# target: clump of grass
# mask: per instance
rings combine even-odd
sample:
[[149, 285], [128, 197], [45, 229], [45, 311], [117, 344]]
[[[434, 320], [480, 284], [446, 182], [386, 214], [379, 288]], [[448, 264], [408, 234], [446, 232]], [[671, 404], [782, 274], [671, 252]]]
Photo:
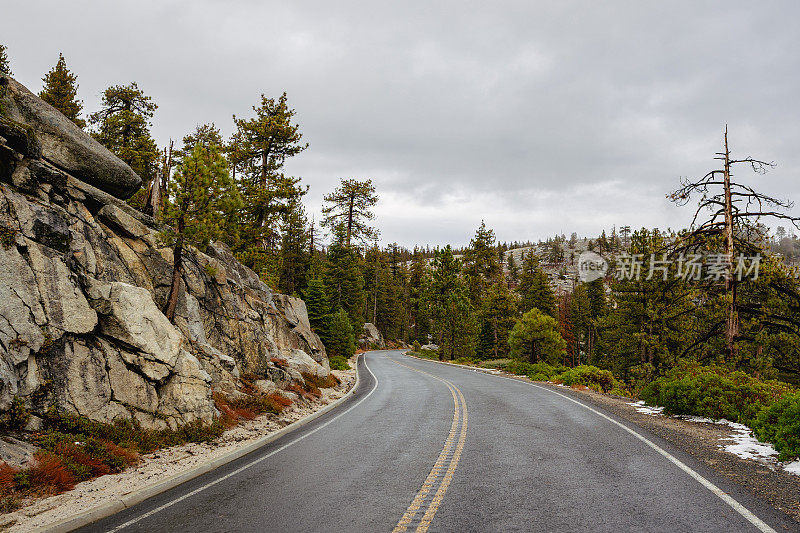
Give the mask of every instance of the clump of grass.
[[303, 372], [301, 374], [307, 384], [310, 384], [318, 388], [332, 388], [336, 386], [341, 383], [339, 379], [335, 376], [331, 374], [323, 378], [313, 374]]
[[286, 387], [286, 390], [290, 391], [295, 393], [303, 399], [312, 400], [319, 398], [321, 395], [321, 391], [317, 387], [308, 384], [304, 385], [297, 383], [292, 383]]
[[27, 474], [29, 488], [39, 493], [44, 494], [56, 494], [73, 489], [76, 482], [74, 474], [73, 474], [60, 456], [46, 451], [40, 451], [35, 454], [33, 464], [21, 473]]
[[221, 422], [226, 429], [234, 426], [243, 420], [251, 420], [262, 414], [267, 413], [279, 414], [292, 403], [289, 399], [274, 393], [267, 395], [255, 394], [251, 394], [241, 397], [230, 399], [218, 393], [214, 393], [214, 400], [218, 410], [222, 413]]

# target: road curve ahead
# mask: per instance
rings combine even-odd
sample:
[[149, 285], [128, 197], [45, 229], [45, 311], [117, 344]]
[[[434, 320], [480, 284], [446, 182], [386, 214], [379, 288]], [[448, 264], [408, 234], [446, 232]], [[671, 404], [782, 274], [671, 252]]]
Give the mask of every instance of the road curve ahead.
[[719, 532], [796, 530], [797, 524], [714, 476], [708, 470], [661, 439], [546, 387], [408, 357], [397, 351], [370, 352], [359, 359], [360, 386], [356, 393], [338, 408], [257, 451], [219, 469], [90, 526], [83, 531], [169, 531], [182, 532], [253, 531], [296, 532], [472, 531]]

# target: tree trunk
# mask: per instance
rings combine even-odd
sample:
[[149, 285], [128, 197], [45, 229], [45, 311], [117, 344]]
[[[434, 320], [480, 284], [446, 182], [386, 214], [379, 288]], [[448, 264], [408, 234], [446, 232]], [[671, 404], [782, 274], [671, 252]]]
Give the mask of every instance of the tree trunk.
[[173, 271], [170, 290], [166, 306], [165, 315], [173, 323], [180, 289], [180, 284], [182, 276], [183, 264], [182, 260], [183, 244], [182, 234], [185, 228], [185, 223], [183, 215], [178, 222], [178, 229], [179, 235], [178, 240], [173, 251]]
[[354, 195], [350, 196], [348, 211], [348, 215], [347, 228], [346, 239], [347, 247], [350, 248], [352, 231], [354, 203], [355, 197]]
[[734, 246], [733, 221], [731, 186], [731, 168], [726, 125], [725, 136], [724, 169], [725, 222], [725, 239], [727, 266], [725, 281], [726, 290], [729, 294], [728, 311], [726, 330], [726, 359], [734, 362], [736, 354], [736, 340], [739, 325], [736, 299], [737, 295], [736, 284], [733, 274]]

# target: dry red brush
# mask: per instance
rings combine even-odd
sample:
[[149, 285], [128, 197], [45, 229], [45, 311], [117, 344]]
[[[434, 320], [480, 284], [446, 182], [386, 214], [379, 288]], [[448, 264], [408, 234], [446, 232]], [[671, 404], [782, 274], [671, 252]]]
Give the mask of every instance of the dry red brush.
[[75, 482], [75, 477], [65, 465], [61, 458], [48, 452], [40, 452], [35, 453], [33, 464], [26, 472], [30, 481], [30, 488], [36, 491], [46, 494], [57, 494], [74, 488]]

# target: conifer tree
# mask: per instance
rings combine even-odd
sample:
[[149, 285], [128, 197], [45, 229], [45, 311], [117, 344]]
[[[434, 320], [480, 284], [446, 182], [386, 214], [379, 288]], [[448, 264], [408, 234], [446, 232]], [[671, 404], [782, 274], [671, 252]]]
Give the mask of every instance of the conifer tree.
[[142, 179], [146, 186], [130, 200], [133, 206], [143, 208], [147, 187], [157, 171], [160, 153], [150, 133], [151, 121], [157, 105], [139, 89], [138, 84], [134, 82], [126, 86], [112, 86], [104, 91], [102, 99], [102, 110], [89, 115], [89, 122], [93, 129], [92, 136], [131, 167]]
[[[282, 171], [285, 161], [307, 149], [308, 143], [301, 143], [302, 135], [298, 124], [291, 122], [296, 112], [288, 106], [286, 92], [278, 100], [261, 95], [261, 105], [252, 107], [256, 117], [248, 119], [233, 118], [236, 128], [229, 144], [229, 156], [235, 179], [239, 185], [245, 202], [244, 221], [242, 229], [244, 245], [253, 246], [261, 251], [274, 251], [278, 237], [277, 224], [281, 216], [290, 210], [293, 203], [307, 191], [299, 185], [300, 179], [285, 176]], [[246, 264], [258, 272], [259, 268], [258, 253], [252, 250], [241, 255]]]
[[354, 354], [356, 349], [355, 342], [354, 328], [347, 312], [344, 309], [340, 308], [330, 316], [330, 324], [328, 337], [326, 348], [332, 356], [348, 358]]
[[282, 234], [281, 240], [279, 282], [278, 284], [280, 291], [285, 294], [297, 294], [304, 285], [310, 258], [308, 247], [309, 238], [307, 230], [307, 220], [303, 204], [296, 198], [289, 204], [287, 212], [282, 216], [281, 230]]
[[408, 280], [409, 300], [409, 320], [412, 328], [411, 333], [411, 340], [416, 340], [423, 344], [427, 343], [430, 332], [430, 314], [428, 306], [426, 302], [425, 293], [426, 274], [425, 271], [426, 265], [424, 256], [421, 250], [415, 247], [413, 254]]
[[342, 179], [340, 185], [332, 193], [325, 195], [324, 199], [327, 204], [322, 210], [324, 217], [322, 221], [322, 225], [332, 230], [341, 225], [345, 230], [344, 244], [350, 248], [353, 239], [362, 245], [378, 238], [378, 231], [368, 225], [368, 221], [375, 219], [373, 209], [379, 199], [371, 180], [359, 181], [352, 179]]
[[303, 292], [303, 298], [306, 304], [310, 324], [312, 328], [322, 339], [324, 344], [328, 336], [330, 324], [330, 309], [326, 293], [324, 281], [314, 272], [312, 267], [310, 274], [312, 276]]
[[517, 303], [505, 284], [499, 282], [490, 286], [484, 299], [483, 306], [480, 313], [481, 331], [478, 348], [478, 356], [485, 358], [497, 358], [508, 354], [508, 340], [509, 332], [516, 322], [517, 308]]
[[0, 73], [9, 75], [13, 75], [13, 73], [10, 64], [10, 60], [7, 53], [7, 46], [0, 44]]
[[468, 248], [464, 253], [464, 272], [473, 306], [480, 307], [480, 301], [488, 286], [499, 278], [501, 271], [496, 250], [494, 231], [487, 228], [483, 220]]
[[360, 331], [364, 321], [363, 313], [365, 297], [364, 292], [364, 280], [361, 269], [361, 258], [356, 250], [347, 246], [345, 242], [345, 229], [342, 225], [335, 230], [334, 240], [327, 250], [324, 276], [329, 303], [333, 309], [342, 308], [347, 312], [355, 331]]
[[220, 235], [220, 224], [222, 213], [238, 209], [241, 204], [227, 171], [227, 163], [219, 146], [215, 145], [203, 146], [197, 143], [190, 153], [184, 158], [168, 188], [169, 198], [164, 210], [164, 220], [169, 226], [161, 235], [166, 244], [173, 247], [173, 272], [170, 290], [164, 314], [172, 321], [174, 317], [179, 294], [183, 267], [183, 251], [189, 245], [203, 248]]
[[83, 106], [83, 102], [77, 98], [78, 83], [76, 75], [68, 70], [64, 56], [60, 52], [57, 64], [43, 77], [44, 87], [38, 96], [59, 111], [79, 127], [84, 129], [86, 122], [80, 116]]
[[523, 263], [520, 276], [520, 283], [518, 289], [520, 296], [520, 310], [523, 314], [534, 308], [536, 308], [553, 317], [556, 317], [555, 300], [554, 293], [547, 274], [542, 270], [532, 249], [529, 253], [523, 256]]
[[509, 252], [507, 262], [508, 278], [508, 282], [509, 288], [515, 288], [519, 282], [519, 267], [514, 257], [514, 254]]
[[526, 359], [532, 363], [545, 362], [552, 365], [558, 364], [564, 357], [566, 345], [558, 330], [558, 324], [554, 318], [541, 312], [537, 309], [532, 309], [523, 315], [513, 328], [509, 337], [509, 343], [512, 349], [513, 353]]
[[427, 295], [428, 302], [431, 307], [435, 335], [440, 347], [439, 355], [440, 359], [453, 359], [457, 357], [469, 357], [474, 353], [476, 328], [468, 287], [460, 275], [462, 266], [453, 255], [450, 245], [435, 254]]

